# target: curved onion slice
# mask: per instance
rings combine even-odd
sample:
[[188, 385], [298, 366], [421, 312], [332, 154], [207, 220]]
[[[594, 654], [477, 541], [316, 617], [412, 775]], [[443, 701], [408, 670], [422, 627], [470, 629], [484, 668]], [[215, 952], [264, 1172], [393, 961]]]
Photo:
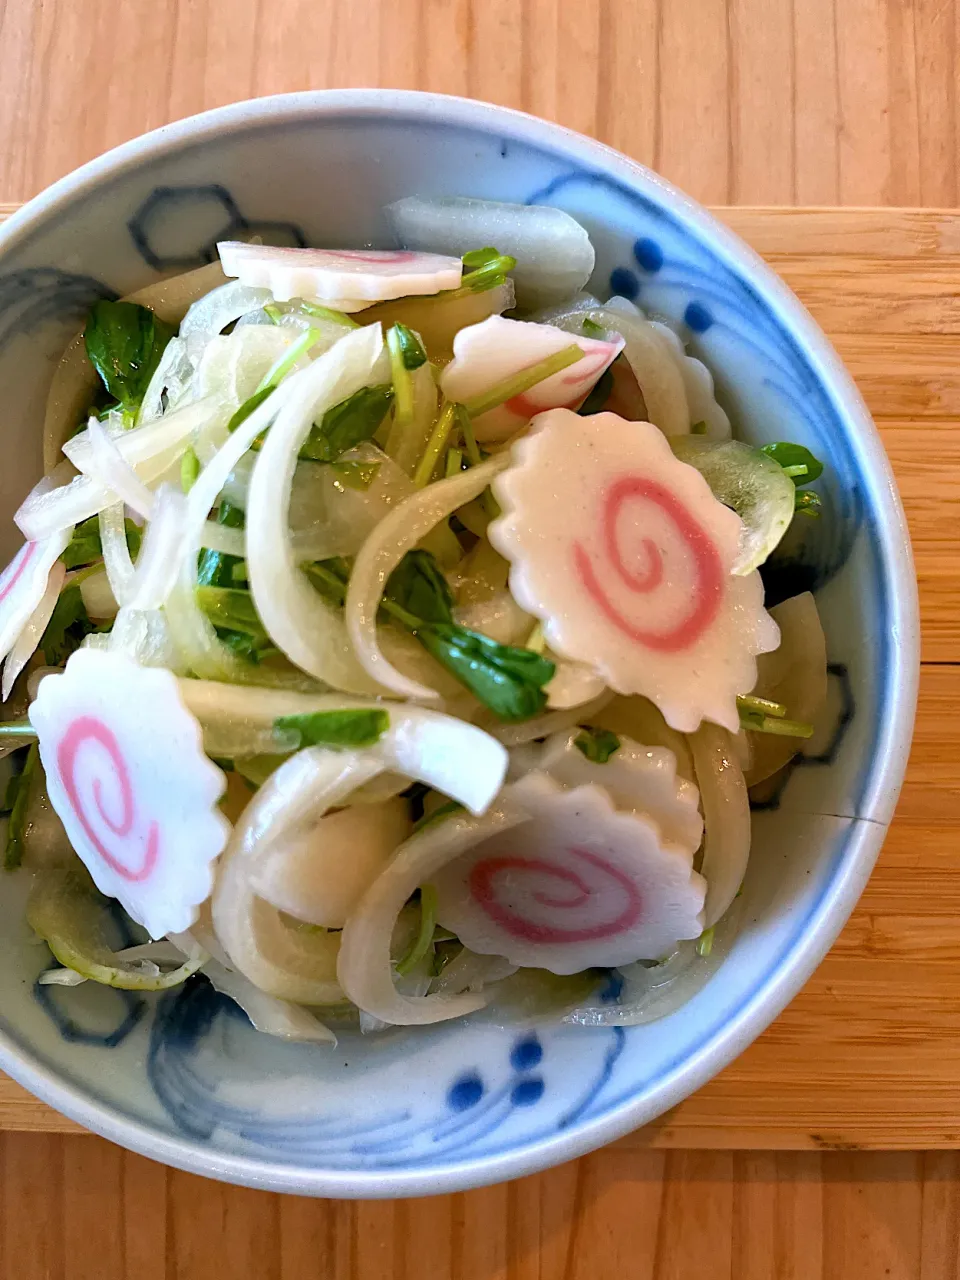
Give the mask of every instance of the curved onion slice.
[[126, 538], [124, 507], [121, 502], [114, 502], [100, 510], [98, 522], [105, 570], [112, 594], [121, 606], [128, 603], [135, 570]]
[[313, 298], [333, 302], [372, 302], [412, 295], [429, 295], [459, 287], [462, 273], [461, 260], [432, 253], [415, 253], [407, 251], [339, 250], [284, 248], [235, 242], [220, 242], [217, 247], [223, 269], [227, 275], [238, 277], [243, 284], [268, 288], [279, 302], [297, 298]]
[[[205, 745], [212, 754], [246, 755], [270, 750], [270, 739], [257, 736], [251, 750], [250, 737], [272, 733], [276, 719], [333, 710], [378, 708], [388, 712], [390, 723], [379, 742], [364, 753], [364, 759], [379, 759], [380, 768], [421, 781], [479, 813], [487, 807], [500, 789], [507, 765], [507, 752], [495, 739], [477, 727], [441, 713], [414, 706], [346, 698], [335, 695], [310, 695], [293, 691], [224, 685], [198, 680], [182, 680], [178, 689], [185, 705], [203, 726]], [[290, 751], [290, 744], [280, 736], [272, 744], [274, 751]]]
[[458, 606], [453, 613], [457, 623], [472, 630], [477, 631], [504, 645], [520, 645], [530, 633], [535, 620], [518, 606], [508, 591], [504, 589], [494, 592], [488, 599]]
[[139, 478], [129, 463], [125, 461], [113, 439], [108, 435], [103, 425], [95, 416], [90, 416], [87, 429], [90, 445], [89, 453], [84, 455], [78, 469], [89, 476], [109, 492], [116, 493], [123, 502], [144, 519], [149, 519], [152, 513], [154, 499], [152, 493]]
[[713, 441], [696, 436], [677, 437], [670, 442], [675, 456], [702, 473], [716, 498], [739, 515], [742, 522], [740, 552], [731, 572], [738, 575], [748, 574], [763, 564], [782, 539], [794, 517], [796, 487], [780, 465], [766, 454], [737, 440]]
[[587, 232], [573, 217], [558, 208], [515, 204], [460, 197], [430, 198], [412, 195], [387, 206], [386, 212], [399, 242], [407, 248], [439, 250], [460, 255], [479, 245], [490, 245], [518, 260], [513, 273], [520, 305], [527, 309], [558, 302], [571, 296], [583, 287], [594, 270], [595, 254]]
[[[159, 609], [173, 588], [182, 556], [182, 542], [186, 503], [184, 495], [172, 486], [163, 484], [156, 493], [153, 516], [147, 526], [134, 573], [129, 586], [128, 602], [131, 609], [143, 611]], [[242, 530], [229, 530], [241, 534], [239, 555], [243, 554]]]
[[180, 700], [177, 678], [169, 671], [139, 667], [122, 655], [81, 648], [69, 658], [64, 674], [45, 677], [28, 714], [36, 731], [50, 798], [72, 843], [102, 893], [118, 899], [126, 911], [155, 937], [187, 928], [212, 887], [212, 865], [225, 843], [227, 824], [215, 806], [224, 786], [224, 775], [202, 752], [199, 725]]
[[[166, 944], [150, 944], [115, 952], [107, 940], [111, 919], [108, 906], [96, 893], [90, 880], [75, 867], [46, 868], [36, 876], [26, 909], [27, 922], [46, 942], [51, 952], [65, 969], [50, 971], [47, 982], [73, 986], [86, 980], [124, 990], [155, 991], [165, 990], [181, 984], [201, 967], [207, 957], [203, 949], [195, 944], [185, 957]], [[172, 966], [161, 970], [158, 960]]]
[[730, 733], [721, 728], [704, 722], [690, 740], [704, 817], [704, 848], [701, 871], [708, 885], [704, 913], [704, 927], [709, 928], [721, 918], [735, 898], [745, 876], [750, 852], [751, 824], [748, 798], [742, 770], [737, 760]]
[[197, 334], [212, 335], [221, 334], [226, 327], [248, 313], [260, 310], [273, 299], [269, 289], [252, 287], [235, 280], [231, 280], [196, 300], [188, 309], [181, 322], [179, 336], [185, 340]]
[[20, 632], [4, 663], [0, 700], [5, 702], [10, 696], [14, 682], [36, 650], [49, 622], [63, 586], [66, 570], [62, 562], [56, 562], [50, 570], [45, 591], [39, 603]]
[[493, 409], [474, 418], [474, 428], [478, 441], [496, 441], [508, 439], [541, 411], [558, 407], [576, 409], [581, 405], [597, 381], [622, 349], [622, 339], [605, 341], [568, 334], [554, 326], [516, 321], [493, 316], [482, 323], [459, 331], [454, 342], [454, 361], [444, 370], [440, 380], [441, 388], [449, 400], [466, 401], [491, 389], [504, 380], [571, 346], [571, 337], [584, 353], [580, 360]]
[[47, 591], [51, 569], [68, 544], [72, 531], [72, 526], [54, 533], [41, 541], [29, 541], [24, 544], [0, 575], [0, 660], [10, 653], [19, 635], [42, 602]]
[[409, 679], [389, 663], [381, 650], [377, 634], [377, 615], [386, 582], [407, 551], [416, 546], [431, 529], [457, 509], [483, 492], [493, 477], [509, 464], [509, 455], [501, 455], [448, 479], [427, 486], [396, 506], [375, 528], [357, 555], [350, 578], [345, 604], [346, 627], [359, 661], [370, 677], [380, 685], [404, 697], [436, 699], [436, 691]]
[[399, 797], [382, 804], [355, 804], [322, 817], [270, 845], [250, 878], [253, 891], [277, 908], [305, 922], [334, 929], [340, 929], [364, 893], [382, 870], [398, 845], [410, 834], [410, 822], [407, 804]]
[[[814, 597], [807, 592], [786, 600], [769, 611], [780, 629], [781, 643], [777, 650], [759, 657], [757, 682], [752, 692], [756, 695], [786, 705], [789, 718], [815, 724], [827, 696], [828, 685], [826, 643]], [[748, 788], [770, 777], [786, 764], [802, 748], [802, 741], [772, 734], [749, 733], [752, 757], [746, 776]]]
[[88, 577], [83, 577], [80, 582], [81, 597], [88, 614], [92, 619], [106, 620], [116, 617], [119, 606], [105, 571], [100, 571]]
[[[296, 838], [305, 825], [321, 819], [327, 809], [343, 804], [351, 792], [383, 771], [404, 774], [445, 792], [477, 813], [487, 806], [499, 790], [506, 768], [506, 753], [488, 736], [461, 721], [413, 707], [383, 707], [389, 710], [390, 726], [375, 746], [362, 751], [335, 751], [311, 747], [297, 753], [273, 773], [244, 812], [224, 856], [213, 900], [213, 918], [218, 938], [235, 965], [260, 988], [279, 997], [305, 1003], [333, 1003], [341, 996], [334, 971], [340, 936], [287, 924], [279, 910], [257, 896], [253, 883], [277, 843]], [[312, 699], [260, 690], [228, 690], [227, 706], [216, 688], [188, 681], [181, 684], [189, 703], [202, 721], [209, 715], [229, 719], [245, 712], [247, 726], [272, 724], [278, 716], [361, 704], [338, 699]], [[295, 884], [288, 879], [286, 889], [291, 895]]]
[[442, 970], [429, 986], [431, 993], [447, 992], [453, 994], [458, 994], [464, 991], [478, 992], [517, 973], [517, 967], [501, 956], [479, 955], [464, 947]]
[[577, 735], [576, 731], [557, 734], [548, 739], [534, 758], [534, 768], [545, 773], [567, 788], [590, 784], [603, 787], [618, 809], [645, 813], [656, 823], [663, 837], [692, 857], [700, 845], [703, 834], [703, 821], [699, 812], [699, 794], [694, 784], [678, 776], [675, 756], [666, 748], [645, 746], [625, 736], [620, 738], [620, 747], [603, 763], [591, 762], [574, 743]]
[[778, 630], [763, 608], [763, 587], [758, 574], [730, 576], [739, 550], [741, 520], [714, 498], [700, 474], [676, 460], [664, 435], [650, 423], [629, 423], [607, 412], [583, 418], [560, 408], [539, 416], [530, 434], [513, 444], [510, 467], [493, 480], [493, 492], [505, 514], [489, 526], [490, 542], [511, 561], [510, 590], [520, 605], [542, 620], [549, 648], [566, 658], [591, 665], [612, 689], [622, 694], [640, 693], [654, 701], [674, 728], [691, 732], [704, 717], [738, 731], [737, 695], [756, 681], [756, 654], [777, 647]]
[[247, 574], [256, 608], [271, 639], [287, 657], [304, 671], [334, 687], [360, 693], [378, 691], [368, 664], [356, 661], [341, 615], [320, 596], [298, 566], [290, 539], [288, 517], [291, 489], [298, 453], [312, 425], [328, 409], [367, 385], [384, 345], [379, 325], [352, 331], [302, 373], [282, 384], [289, 394], [261, 450], [252, 474], [247, 503], [247, 520], [258, 535], [248, 543]]

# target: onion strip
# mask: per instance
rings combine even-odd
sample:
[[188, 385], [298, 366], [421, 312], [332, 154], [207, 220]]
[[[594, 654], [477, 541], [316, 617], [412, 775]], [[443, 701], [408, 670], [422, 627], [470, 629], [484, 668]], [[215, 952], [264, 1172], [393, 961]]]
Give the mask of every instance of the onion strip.
[[247, 523], [258, 532], [247, 548], [247, 571], [254, 603], [271, 639], [289, 659], [307, 673], [332, 686], [355, 693], [379, 692], [379, 686], [355, 659], [341, 613], [322, 598], [296, 563], [289, 530], [290, 498], [297, 457], [315, 419], [368, 384], [384, 348], [379, 324], [351, 331], [302, 373], [282, 384], [289, 394], [260, 452], [252, 473], [247, 500]]
[[737, 895], [747, 870], [750, 849], [751, 823], [748, 797], [743, 775], [729, 731], [705, 721], [689, 739], [704, 818], [704, 840], [701, 873], [708, 883], [704, 907], [704, 928], [710, 928], [723, 916]]
[[58, 560], [51, 568], [46, 588], [40, 601], [22, 629], [6, 658], [0, 690], [0, 700], [6, 702], [10, 695], [15, 680], [37, 648], [55, 607], [64, 582], [66, 570], [62, 562]]
[[510, 464], [510, 452], [504, 452], [467, 471], [430, 485], [401, 502], [377, 525], [360, 550], [351, 573], [345, 604], [345, 618], [348, 633], [360, 662], [367, 673], [381, 685], [404, 697], [433, 700], [439, 696], [436, 691], [409, 679], [388, 662], [380, 647], [377, 634], [377, 616], [386, 582], [409, 549], [416, 546], [431, 529], [457, 509], [483, 492], [492, 478]]

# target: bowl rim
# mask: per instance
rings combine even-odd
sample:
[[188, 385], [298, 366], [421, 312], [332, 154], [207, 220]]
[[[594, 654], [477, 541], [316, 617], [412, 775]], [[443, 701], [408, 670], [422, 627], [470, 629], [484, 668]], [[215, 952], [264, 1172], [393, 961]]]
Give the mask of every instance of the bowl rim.
[[448, 1193], [530, 1174], [588, 1152], [658, 1118], [722, 1069], [765, 1029], [806, 982], [839, 933], [867, 882], [885, 835], [903, 779], [913, 728], [919, 672], [919, 614], [916, 579], [905, 518], [888, 460], [866, 406], [828, 339], [792, 292], [750, 247], [697, 203], [655, 173], [603, 143], [514, 109], [466, 98], [410, 90], [338, 89], [282, 94], [238, 102], [164, 125], [106, 152], [46, 188], [0, 226], [0, 257], [100, 184], [156, 158], [225, 135], [250, 131], [274, 123], [297, 123], [338, 116], [403, 118], [489, 132], [536, 145], [655, 197], [737, 273], [743, 275], [800, 346], [850, 431], [863, 481], [882, 517], [874, 529], [888, 613], [884, 621], [892, 654], [888, 700], [876, 739], [860, 815], [852, 818], [843, 858], [806, 925], [777, 967], [722, 1028], [664, 1074], [651, 1096], [621, 1102], [591, 1121], [504, 1152], [436, 1166], [344, 1172], [215, 1151], [196, 1140], [178, 1137], [121, 1113], [60, 1076], [12, 1034], [0, 1031], [0, 1068], [49, 1105], [93, 1131], [139, 1153], [191, 1172], [262, 1189], [328, 1197], [375, 1198]]

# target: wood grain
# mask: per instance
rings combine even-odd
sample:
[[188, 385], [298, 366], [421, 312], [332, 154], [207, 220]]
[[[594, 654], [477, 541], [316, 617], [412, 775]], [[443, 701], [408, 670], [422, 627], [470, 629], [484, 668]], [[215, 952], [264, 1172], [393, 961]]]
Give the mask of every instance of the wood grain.
[[0, 1280], [202, 1280], [223, 1276], [264, 1280], [593, 1280], [935, 1280], [960, 1280], [960, 1153], [819, 1153], [627, 1152], [613, 1148], [531, 1178], [470, 1193], [397, 1203], [313, 1201], [233, 1188], [162, 1168], [91, 1136], [0, 1135], [0, 1160], [8, 1173], [0, 1184]]

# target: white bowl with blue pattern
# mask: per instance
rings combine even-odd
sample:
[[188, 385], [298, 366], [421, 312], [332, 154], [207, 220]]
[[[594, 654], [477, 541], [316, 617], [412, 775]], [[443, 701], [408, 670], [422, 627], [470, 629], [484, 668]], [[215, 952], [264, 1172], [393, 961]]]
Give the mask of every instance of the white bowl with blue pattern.
[[894, 808], [912, 731], [918, 666], [916, 585], [903, 514], [877, 433], [852, 382], [822, 334], [786, 287], [738, 239], [657, 176], [595, 142], [521, 114], [465, 100], [405, 92], [356, 90], [294, 95], [239, 104], [161, 129], [87, 165], [31, 202], [0, 230], [0, 385], [3, 389], [2, 552], [16, 545], [10, 514], [40, 473], [40, 426], [47, 385], [59, 353], [94, 298], [121, 295], [166, 273], [210, 261], [216, 240], [255, 230], [274, 243], [389, 246], [382, 207], [406, 194], [455, 194], [561, 206], [584, 223], [597, 249], [596, 293], [624, 293], [676, 322], [717, 377], [718, 396], [744, 439], [802, 441], [825, 461], [824, 514], [786, 574], [784, 590], [815, 589], [828, 640], [836, 726], [829, 745], [794, 771], [778, 797], [754, 817], [754, 842], [737, 941], [709, 982], [681, 1011], [641, 1027], [586, 1029], [556, 1024], [503, 1029], [481, 1020], [345, 1039], [335, 1049], [284, 1044], [253, 1032], [242, 1015], [201, 982], [156, 1000], [87, 986], [71, 990], [34, 985], [48, 958], [23, 924], [21, 887], [9, 880], [1, 908], [0, 1066], [34, 1093], [87, 1127], [158, 1160], [230, 1181], [308, 1194], [363, 1197], [437, 1193], [526, 1174], [585, 1152], [661, 1115], [729, 1062], [768, 1024], [811, 974], [844, 923], [868, 878]]

